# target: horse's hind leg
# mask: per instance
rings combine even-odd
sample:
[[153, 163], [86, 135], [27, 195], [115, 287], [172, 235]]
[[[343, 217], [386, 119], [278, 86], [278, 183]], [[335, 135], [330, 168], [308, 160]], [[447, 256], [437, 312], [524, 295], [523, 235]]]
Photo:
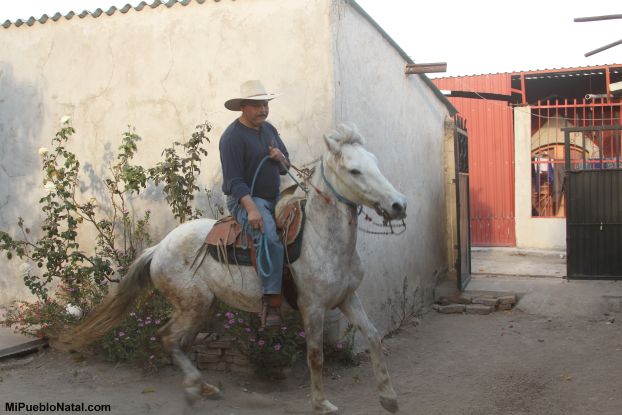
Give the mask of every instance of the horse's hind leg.
[[211, 294], [201, 298], [195, 297], [194, 302], [185, 297], [184, 304], [175, 304], [175, 308], [172, 316], [168, 323], [161, 330], [162, 341], [166, 350], [171, 354], [174, 361], [184, 374], [184, 385], [187, 399], [191, 404], [202, 397], [210, 399], [218, 399], [222, 396], [218, 388], [202, 381], [201, 374], [185, 353], [190, 349], [201, 326], [209, 317], [215, 297]]
[[368, 342], [374, 373], [376, 378], [380, 401], [381, 405], [388, 411], [394, 413], [398, 410], [397, 396], [392, 386], [391, 382], [382, 350], [381, 337], [374, 326], [369, 319], [356, 293], [354, 292], [338, 306], [354, 327], [359, 329]]

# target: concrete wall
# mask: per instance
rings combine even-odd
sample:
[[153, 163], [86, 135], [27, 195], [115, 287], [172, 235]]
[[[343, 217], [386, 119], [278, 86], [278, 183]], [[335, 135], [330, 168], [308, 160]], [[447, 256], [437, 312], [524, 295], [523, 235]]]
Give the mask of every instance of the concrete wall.
[[[40, 217], [37, 201], [43, 194], [37, 148], [48, 147], [62, 115], [71, 115], [77, 134], [69, 146], [87, 166], [83, 198], [101, 197], [101, 183], [128, 123], [142, 136], [136, 162], [150, 167], [160, 159], [161, 150], [175, 140], [187, 139], [198, 123], [208, 119], [213, 125], [209, 155], [202, 165], [201, 185], [218, 191], [221, 179], [217, 146], [220, 134], [237, 115], [224, 109], [223, 101], [236, 95], [241, 81], [260, 78], [271, 92], [283, 94], [272, 102], [270, 119], [279, 129], [296, 164], [302, 165], [315, 159], [325, 150], [321, 135], [342, 120], [356, 122], [386, 175], [408, 198], [408, 231], [400, 237], [361, 234], [360, 249], [368, 273], [360, 292], [371, 317], [383, 334], [394, 328], [402, 313], [431, 302], [436, 279], [447, 269], [443, 135], [447, 110], [420, 77], [404, 75], [405, 60], [350, 3], [343, 0], [224, 0], [166, 6], [91, 17], [0, 29], [0, 141], [2, 148], [0, 167], [0, 228], [14, 233], [18, 214], [35, 227]], [[139, 213], [147, 204], [153, 212], [151, 231], [155, 242], [175, 226], [158, 189], [149, 189], [144, 198], [133, 203]], [[0, 304], [26, 295], [15, 261], [0, 260]]]
[[[84, 198], [102, 197], [102, 179], [129, 123], [144, 139], [139, 144], [137, 163], [152, 167], [159, 160], [161, 151], [173, 141], [187, 139], [198, 123], [208, 120], [213, 124], [209, 156], [202, 165], [202, 185], [218, 190], [220, 181], [218, 142], [221, 132], [238, 115], [223, 108], [223, 101], [238, 95], [240, 83], [248, 79], [261, 79], [267, 88], [282, 95], [271, 103], [271, 119], [286, 141], [293, 159], [302, 165], [318, 152], [322, 134], [334, 125], [332, 51], [330, 47], [330, 1], [274, 0], [232, 1], [225, 0], [150, 8], [81, 19], [77, 17], [0, 29], [0, 228], [15, 234], [17, 217], [21, 216], [35, 230], [41, 218], [37, 202], [43, 193], [37, 149], [42, 146], [49, 147], [62, 115], [71, 115], [77, 133], [69, 145], [85, 166]], [[19, 272], [19, 261], [0, 259], [0, 304], [27, 296]], [[154, 213], [151, 229], [154, 241], [158, 240], [176, 224], [162, 201], [163, 194], [152, 188], [144, 201]]]
[[531, 115], [531, 108], [527, 107], [515, 107], [514, 112], [515, 172], [515, 206], [516, 244], [517, 248], [528, 248], [566, 250], [566, 222], [564, 218], [550, 218], [532, 217], [531, 212]]
[[389, 331], [404, 309], [414, 306], [418, 308], [432, 300], [432, 291], [439, 275], [447, 270], [445, 201], [443, 140], [446, 109], [419, 76], [405, 76], [405, 60], [371, 24], [351, 6], [339, 1], [334, 1], [333, 18], [335, 89], [335, 119], [354, 121], [367, 140], [368, 148], [378, 156], [380, 168], [394, 185], [408, 197], [407, 232], [401, 236], [371, 235], [360, 233], [359, 247], [367, 273], [360, 292], [369, 314], [382, 332]]

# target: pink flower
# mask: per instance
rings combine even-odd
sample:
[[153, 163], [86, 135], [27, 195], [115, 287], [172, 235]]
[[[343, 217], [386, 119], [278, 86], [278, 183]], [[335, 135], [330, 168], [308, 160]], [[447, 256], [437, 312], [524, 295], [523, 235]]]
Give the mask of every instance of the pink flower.
[[151, 336], [150, 339], [152, 341], [156, 341], [156, 337], [155, 336]]
[[259, 340], [257, 343], [259, 347], [263, 347], [265, 343], [265, 341], [263, 340]]
[[123, 331], [119, 331], [118, 334], [119, 337], [121, 337], [125, 336], [125, 333]]
[[279, 351], [281, 349], [281, 345], [277, 343], [277, 345], [276, 343], [273, 347], [275, 351]]
[[252, 331], [251, 328], [247, 327], [246, 326], [245, 330], [248, 334], [249, 333]]
[[337, 342], [336, 345], [336, 349], [340, 350], [343, 349], [343, 343], [341, 342]]
[[236, 322], [236, 320], [232, 318], [233, 319], [231, 319], [227, 322], [231, 325], [235, 324]]
[[226, 324], [225, 324], [222, 326], [226, 329], [229, 329], [230, 327], [230, 325]]
[[306, 335], [304, 331], [300, 331], [298, 334], [300, 337], [305, 338]]
[[232, 319], [236, 316], [231, 312], [229, 311], [225, 313], [225, 317], [228, 319]]
[[244, 323], [244, 319], [240, 318], [239, 317], [238, 321], [241, 325], [242, 324]]

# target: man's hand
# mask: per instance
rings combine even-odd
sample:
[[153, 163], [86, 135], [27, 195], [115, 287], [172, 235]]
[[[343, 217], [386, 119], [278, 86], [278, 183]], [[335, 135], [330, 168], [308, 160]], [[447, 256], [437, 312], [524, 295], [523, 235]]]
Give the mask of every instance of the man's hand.
[[264, 233], [264, 229], [263, 220], [261, 215], [256, 205], [250, 195], [246, 195], [241, 198], [240, 202], [247, 211], [248, 218], [248, 222], [252, 229], [259, 229], [262, 234]]
[[288, 162], [287, 160], [279, 148], [273, 146], [269, 146], [269, 157], [273, 160], [280, 162], [288, 166]]

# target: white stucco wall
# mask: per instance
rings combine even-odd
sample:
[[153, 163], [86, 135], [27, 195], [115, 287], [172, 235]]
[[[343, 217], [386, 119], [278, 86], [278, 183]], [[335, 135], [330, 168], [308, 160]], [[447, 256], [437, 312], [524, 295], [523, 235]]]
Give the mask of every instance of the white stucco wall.
[[[223, 101], [236, 95], [241, 81], [260, 78], [270, 91], [282, 94], [272, 102], [270, 119], [280, 131], [297, 166], [315, 160], [324, 150], [322, 135], [340, 121], [355, 121], [386, 175], [408, 198], [408, 231], [400, 237], [360, 234], [360, 250], [368, 274], [359, 292], [371, 317], [383, 334], [392, 329], [404, 308], [419, 307], [430, 302], [437, 277], [447, 270], [443, 160], [443, 126], [448, 111], [419, 76], [404, 76], [405, 60], [372, 25], [345, 0], [209, 0], [202, 4], [165, 6], [85, 18], [0, 29], [0, 228], [15, 232], [16, 217], [21, 214], [27, 222], [36, 225], [40, 217], [37, 201], [43, 194], [37, 149], [50, 143], [62, 115], [71, 115], [77, 134], [69, 146], [89, 168], [83, 197], [102, 196], [100, 183], [129, 123], [142, 137], [136, 162], [150, 167], [160, 160], [160, 151], [174, 140], [187, 140], [197, 124], [208, 119], [213, 125], [208, 157], [202, 165], [201, 185], [218, 191], [221, 179], [217, 145], [221, 132], [238, 115], [223, 108]], [[152, 211], [151, 232], [155, 242], [175, 225], [159, 191], [151, 189], [134, 205], [139, 212], [147, 204]], [[0, 305], [26, 295], [15, 261], [0, 260]]]
[[[160, 161], [160, 152], [174, 140], [187, 140], [196, 125], [208, 119], [213, 125], [209, 155], [202, 165], [202, 186], [218, 189], [220, 184], [220, 168], [217, 145], [220, 134], [237, 115], [225, 109], [222, 102], [237, 95], [240, 83], [248, 79], [261, 79], [268, 90], [282, 95], [271, 103], [271, 121], [276, 125], [287, 144], [292, 158], [301, 164], [312, 159], [320, 151], [321, 135], [334, 125], [332, 52], [330, 48], [330, 0], [324, 0], [226, 0], [217, 2], [209, 0], [204, 3], [176, 4], [169, 8], [163, 5], [97, 17], [73, 18], [0, 29], [0, 228], [15, 234], [17, 217], [21, 216], [35, 230], [40, 218], [37, 202], [43, 193], [37, 149], [42, 146], [48, 147], [63, 115], [71, 115], [77, 132], [69, 147], [92, 172], [84, 175], [85, 197], [101, 196], [101, 181], [129, 123], [144, 139], [139, 144], [137, 162], [149, 167]], [[19, 261], [0, 259], [0, 305], [27, 294], [17, 270]], [[175, 225], [172, 216], [161, 202], [163, 195], [151, 189], [145, 202], [154, 213], [151, 223], [152, 238], [157, 241]]]
[[516, 242], [517, 248], [528, 248], [566, 250], [566, 223], [565, 218], [550, 218], [532, 217], [531, 212], [532, 205], [531, 196], [531, 111], [530, 107], [526, 106], [514, 108], [515, 162], [515, 208]]
[[[444, 140], [444, 125], [447, 110], [418, 75], [404, 75], [405, 60], [372, 25], [350, 5], [335, 1], [333, 12], [335, 91], [335, 117], [337, 121], [347, 120], [355, 122], [367, 140], [368, 148], [378, 156], [380, 168], [391, 182], [408, 197], [407, 221], [408, 231], [401, 236], [371, 235], [359, 232], [359, 251], [365, 263], [366, 277], [359, 291], [369, 314], [382, 332], [390, 330], [402, 311], [401, 301], [405, 300], [408, 308], [414, 303], [417, 309], [432, 300], [432, 291], [439, 275], [447, 270], [446, 248], [443, 150]], [[407, 282], [407, 290], [403, 293], [403, 282]]]

